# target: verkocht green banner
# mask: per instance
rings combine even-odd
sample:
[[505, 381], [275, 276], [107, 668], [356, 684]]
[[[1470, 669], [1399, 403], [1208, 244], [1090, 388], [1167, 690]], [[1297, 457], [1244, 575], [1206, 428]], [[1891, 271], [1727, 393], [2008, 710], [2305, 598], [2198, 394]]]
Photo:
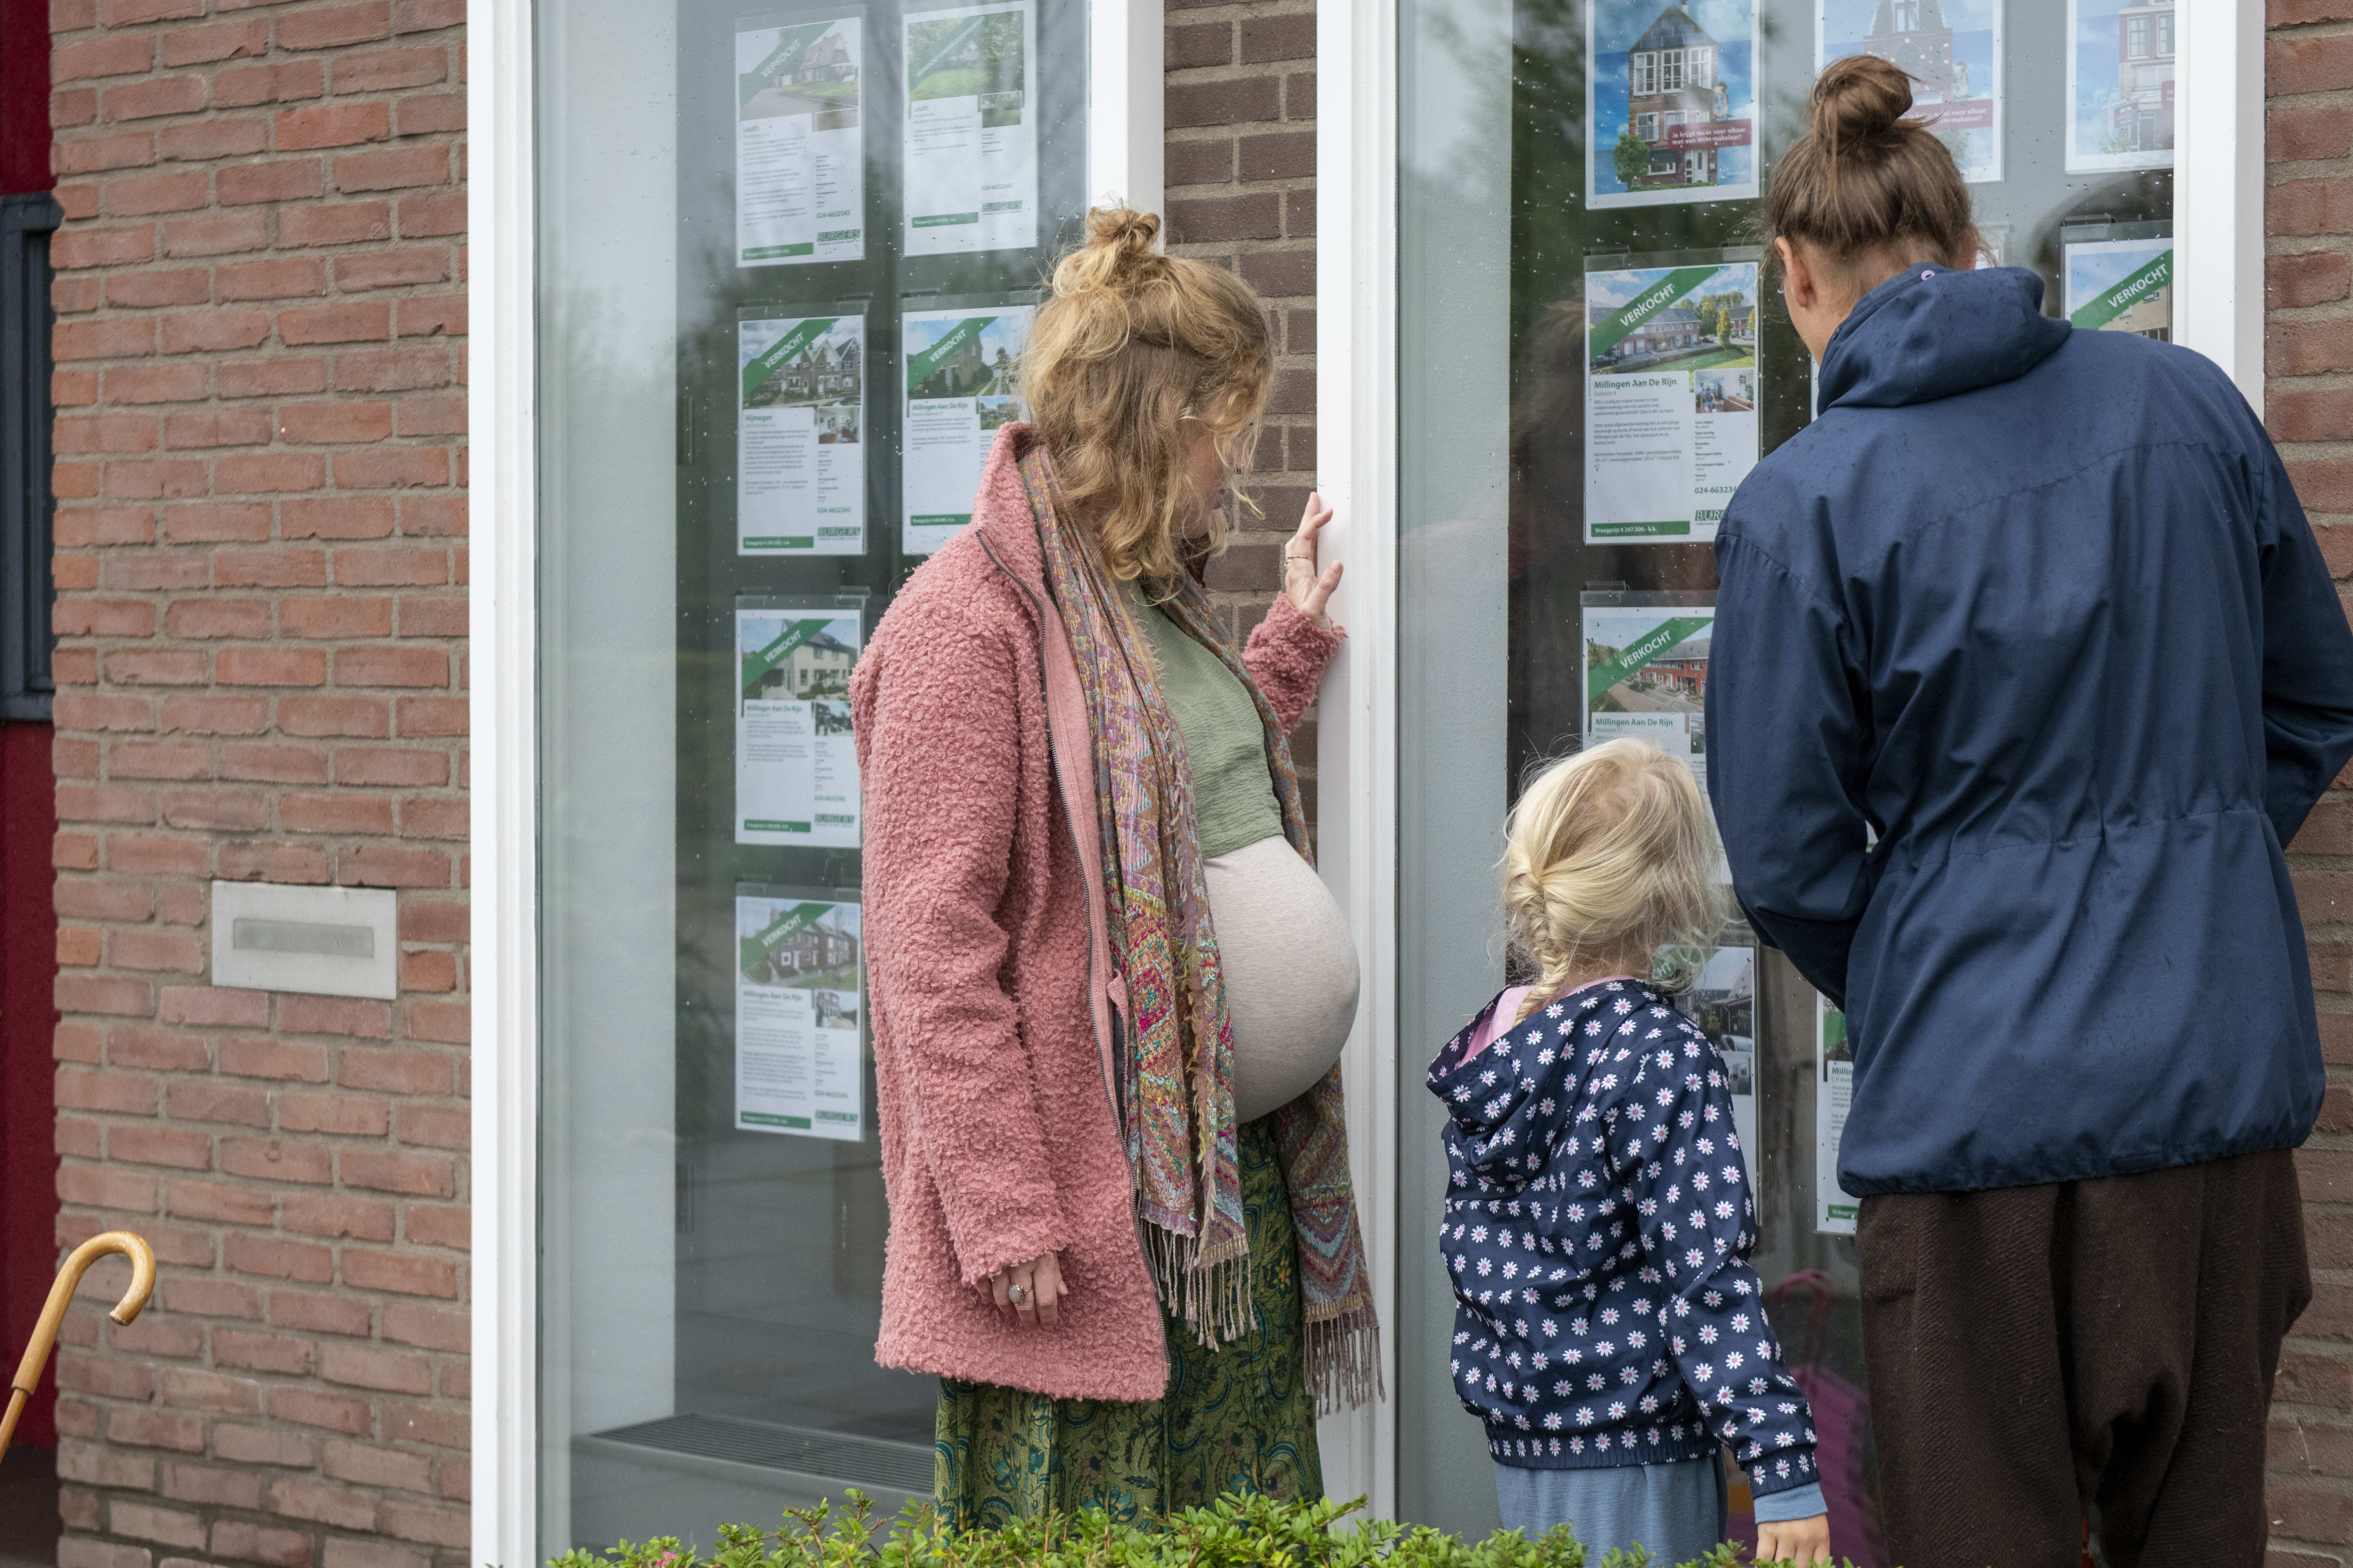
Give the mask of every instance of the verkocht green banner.
[[1689, 293], [1723, 268], [1717, 265], [1677, 268], [1609, 317], [1590, 327], [1588, 357], [1598, 359], [1607, 354], [1627, 335]]
[[2170, 247], [2072, 313], [2071, 323], [2078, 329], [2097, 330], [2170, 285], [2174, 254]]
[[1620, 650], [1614, 657], [1588, 668], [1587, 701], [1589, 708], [1598, 702], [1609, 688], [1652, 662], [1672, 647], [1714, 624], [1712, 616], [1671, 617]]

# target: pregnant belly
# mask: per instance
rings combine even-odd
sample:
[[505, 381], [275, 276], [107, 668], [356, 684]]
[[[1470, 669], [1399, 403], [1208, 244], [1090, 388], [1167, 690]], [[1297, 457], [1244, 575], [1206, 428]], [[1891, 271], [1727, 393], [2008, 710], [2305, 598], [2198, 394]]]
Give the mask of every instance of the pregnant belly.
[[1337, 1061], [1355, 1016], [1359, 982], [1356, 954], [1342, 912], [1312, 868], [1278, 835], [1206, 861], [1205, 879], [1223, 972], [1233, 1038], [1233, 1089], [1237, 1122], [1254, 1121], [1305, 1092]]

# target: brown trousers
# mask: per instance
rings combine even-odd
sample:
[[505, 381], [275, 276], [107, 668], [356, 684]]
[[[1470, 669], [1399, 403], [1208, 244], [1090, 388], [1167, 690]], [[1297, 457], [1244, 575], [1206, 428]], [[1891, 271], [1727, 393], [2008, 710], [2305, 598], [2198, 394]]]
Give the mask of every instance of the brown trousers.
[[2268, 1531], [2263, 1485], [2267, 1410], [2283, 1337], [2312, 1295], [2293, 1152], [2277, 1151], [2126, 1176], [1964, 1194], [1875, 1196], [1863, 1201], [1857, 1224], [1865, 1346], [1889, 1563], [1917, 1568], [2079, 1568], [2086, 1510], [2094, 1506], [2110, 1568], [2258, 1568]]

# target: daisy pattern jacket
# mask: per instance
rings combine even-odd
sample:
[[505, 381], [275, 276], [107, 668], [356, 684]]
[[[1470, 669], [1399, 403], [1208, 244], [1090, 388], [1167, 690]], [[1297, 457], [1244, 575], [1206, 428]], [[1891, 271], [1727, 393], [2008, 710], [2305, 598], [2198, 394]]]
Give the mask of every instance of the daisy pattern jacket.
[[1646, 984], [1608, 980], [1560, 997], [1464, 1060], [1503, 998], [1490, 1004], [1439, 1056], [1428, 1080], [1451, 1118], [1444, 1135], [1451, 1176], [1440, 1245], [1458, 1300], [1451, 1367], [1463, 1405], [1484, 1422], [1493, 1457], [1503, 1465], [1538, 1468], [1604, 1468], [1714, 1457], [1719, 1440], [1732, 1447], [1758, 1498], [1816, 1482], [1815, 1434], [1805, 1398], [1783, 1366], [1749, 1257], [1757, 1222], [1722, 1062], [1705, 1036]]

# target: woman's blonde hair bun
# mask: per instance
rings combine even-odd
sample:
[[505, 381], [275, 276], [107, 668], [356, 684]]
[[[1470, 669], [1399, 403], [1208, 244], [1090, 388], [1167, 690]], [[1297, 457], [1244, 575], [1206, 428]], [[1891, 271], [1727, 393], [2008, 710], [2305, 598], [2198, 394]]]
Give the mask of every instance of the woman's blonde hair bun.
[[1546, 767], [1525, 786], [1507, 818], [1503, 893], [1506, 931], [1515, 958], [1536, 976], [1515, 1024], [1558, 994], [1572, 977], [1606, 964], [1648, 979], [1672, 992], [1687, 988], [1718, 940], [1725, 916], [1720, 849], [1711, 813], [1690, 769], [1648, 741], [1618, 739], [1593, 744]]
[[[1060, 258], [1052, 274], [1051, 297], [1039, 309], [1019, 366], [1020, 390], [1056, 468], [1061, 494], [1085, 522], [1113, 576], [1174, 582], [1183, 566], [1187, 525], [1214, 498], [1192, 495], [1189, 458], [1196, 442], [1206, 434], [1233, 471], [1247, 469], [1271, 380], [1272, 342], [1262, 303], [1246, 282], [1221, 266], [1158, 250], [1163, 221], [1152, 213], [1109, 206], [1087, 214], [1085, 240]], [[1201, 545], [1213, 552], [1224, 543], [1223, 517], [1212, 511]]]

